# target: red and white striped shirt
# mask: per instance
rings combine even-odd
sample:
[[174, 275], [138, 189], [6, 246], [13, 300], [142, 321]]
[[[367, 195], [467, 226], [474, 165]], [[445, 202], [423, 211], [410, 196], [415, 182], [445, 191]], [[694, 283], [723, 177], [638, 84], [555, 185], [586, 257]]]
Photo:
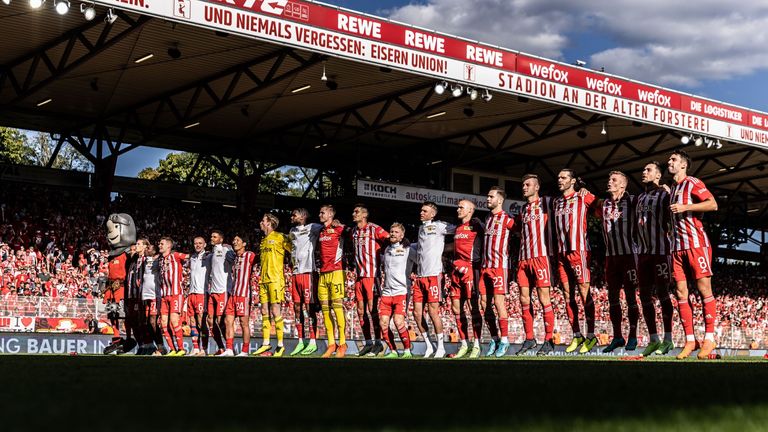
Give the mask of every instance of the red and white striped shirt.
[[638, 253], [644, 255], [667, 255], [670, 250], [670, 244], [667, 232], [667, 224], [669, 220], [669, 207], [670, 195], [664, 188], [658, 187], [656, 189], [644, 192], [639, 195], [636, 207], [637, 235]]
[[552, 198], [546, 197], [541, 197], [535, 201], [525, 203], [517, 217], [518, 226], [521, 236], [521, 241], [519, 255], [519, 260], [526, 260], [539, 257], [545, 257], [550, 255], [551, 241], [551, 233], [549, 229]]
[[485, 230], [484, 248], [483, 263], [482, 267], [494, 269], [499, 268], [509, 268], [509, 246], [510, 232], [514, 227], [516, 221], [503, 210], [497, 213], [489, 215], [486, 221]]
[[[671, 215], [672, 225], [672, 250], [678, 251], [701, 247], [710, 247], [710, 243], [700, 218], [701, 214], [688, 211]], [[690, 176], [673, 186], [671, 193], [670, 204], [683, 204], [687, 205], [705, 201], [713, 196], [702, 181], [696, 178]]]
[[375, 277], [378, 264], [381, 242], [389, 238], [389, 233], [381, 227], [373, 223], [368, 223], [362, 228], [355, 226], [352, 230], [352, 236], [357, 273], [357, 278], [362, 278]]
[[251, 276], [256, 257], [254, 253], [250, 251], [246, 251], [237, 256], [233, 270], [233, 277], [234, 281], [233, 288], [233, 295], [241, 297], [250, 297], [251, 293]]
[[602, 218], [603, 232], [603, 236], [606, 248], [606, 256], [616, 256], [631, 255], [635, 254], [634, 234], [634, 230], [636, 226], [636, 216], [635, 212], [636, 200], [634, 196], [626, 193], [616, 201], [610, 197], [603, 200], [602, 207], [596, 210]]
[[182, 293], [182, 286], [183, 272], [182, 261], [187, 257], [183, 254], [175, 252], [171, 252], [168, 256], [162, 257], [160, 264], [162, 277], [161, 282], [162, 287], [161, 292], [163, 297], [181, 295]]
[[566, 253], [572, 251], [586, 251], [590, 250], [589, 244], [587, 240], [587, 216], [590, 209], [596, 199], [593, 194], [588, 193], [584, 196], [580, 196], [577, 192], [566, 196], [560, 196], [555, 199], [553, 205], [556, 225], [559, 253]]

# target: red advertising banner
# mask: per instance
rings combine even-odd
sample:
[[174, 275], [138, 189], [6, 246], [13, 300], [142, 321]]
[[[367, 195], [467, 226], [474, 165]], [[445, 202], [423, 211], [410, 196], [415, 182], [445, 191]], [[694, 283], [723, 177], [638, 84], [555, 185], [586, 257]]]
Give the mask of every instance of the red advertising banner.
[[52, 318], [39, 317], [33, 318], [35, 325], [35, 331], [40, 332], [65, 333], [87, 333], [89, 329], [87, 324], [83, 318]]
[[302, 0], [94, 0], [100, 4], [118, 7], [164, 18], [351, 59], [478, 87], [522, 95], [613, 116], [636, 120], [693, 133], [761, 146], [768, 146], [768, 115], [758, 112], [619, 77], [425, 29], [325, 4]]

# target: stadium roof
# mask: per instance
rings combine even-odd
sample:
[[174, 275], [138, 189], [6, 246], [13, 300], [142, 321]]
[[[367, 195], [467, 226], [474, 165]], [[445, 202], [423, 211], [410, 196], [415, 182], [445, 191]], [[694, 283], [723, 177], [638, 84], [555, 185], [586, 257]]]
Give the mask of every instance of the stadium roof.
[[[96, 0], [96, 18], [87, 22], [75, 1], [69, 14], [58, 15], [49, 1], [41, 10], [32, 10], [28, 2], [13, 0], [9, 6], [0, 3], [0, 35], [6, 42], [0, 56], [0, 125], [52, 132], [96, 160], [110, 154], [120, 154], [142, 145], [189, 151], [214, 156], [346, 171], [354, 175], [425, 185], [436, 176], [444, 180], [454, 167], [517, 177], [532, 170], [551, 183], [560, 167], [572, 166], [597, 188], [601, 188], [609, 170], [626, 170], [637, 187], [640, 172], [647, 161], [664, 158], [689, 135], [692, 139], [687, 149], [694, 159], [693, 174], [705, 180], [719, 196], [722, 217], [753, 227], [768, 227], [768, 180], [763, 172], [768, 161], [768, 114], [525, 54], [314, 2], [278, 0]], [[449, 85], [443, 95], [436, 93], [436, 83], [444, 80]], [[450, 95], [461, 84], [461, 97]], [[467, 87], [479, 92], [472, 100]]]

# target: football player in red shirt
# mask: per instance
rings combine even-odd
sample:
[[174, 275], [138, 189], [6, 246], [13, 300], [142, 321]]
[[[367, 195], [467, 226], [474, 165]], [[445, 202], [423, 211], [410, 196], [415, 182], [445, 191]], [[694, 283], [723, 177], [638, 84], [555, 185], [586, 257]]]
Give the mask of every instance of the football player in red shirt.
[[678, 150], [672, 153], [668, 161], [668, 171], [673, 175], [675, 183], [670, 194], [670, 207], [672, 223], [672, 263], [680, 316], [686, 335], [686, 344], [676, 358], [681, 359], [687, 358], [698, 346], [693, 330], [693, 320], [692, 309], [688, 302], [689, 293], [688, 286], [688, 279], [694, 279], [703, 302], [705, 329], [704, 341], [698, 354], [698, 359], [706, 359], [715, 348], [714, 331], [716, 312], [716, 301], [713, 295], [711, 284], [712, 271], [711, 266], [711, 246], [701, 220], [702, 213], [717, 211], [718, 206], [714, 197], [701, 180], [686, 174], [691, 165], [691, 159], [685, 151]]

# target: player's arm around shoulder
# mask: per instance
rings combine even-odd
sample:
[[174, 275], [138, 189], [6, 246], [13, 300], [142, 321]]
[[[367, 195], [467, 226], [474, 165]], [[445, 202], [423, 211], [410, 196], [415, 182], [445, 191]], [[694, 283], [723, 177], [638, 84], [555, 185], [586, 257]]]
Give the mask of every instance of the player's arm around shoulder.
[[440, 221], [440, 225], [442, 229], [444, 235], [451, 235], [455, 234], [457, 227], [456, 225], [448, 223], [449, 222]]
[[233, 264], [236, 260], [236, 254], [231, 246], [227, 244], [223, 245], [223, 246], [225, 250], [225, 261], [230, 264]]

